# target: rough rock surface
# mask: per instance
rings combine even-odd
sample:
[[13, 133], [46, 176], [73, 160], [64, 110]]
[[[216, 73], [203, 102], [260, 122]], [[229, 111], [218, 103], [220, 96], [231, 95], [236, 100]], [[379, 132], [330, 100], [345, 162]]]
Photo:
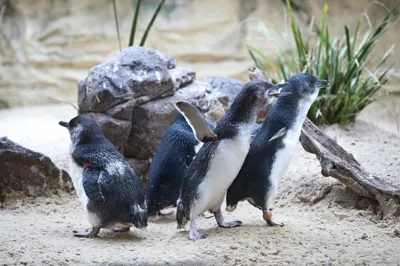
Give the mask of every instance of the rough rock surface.
[[135, 168], [139, 167], [139, 175], [145, 175], [149, 163], [161, 141], [164, 134], [176, 115], [174, 104], [178, 101], [186, 101], [202, 107], [208, 112], [204, 115], [217, 120], [224, 114], [243, 85], [241, 81], [224, 77], [210, 77], [203, 81], [195, 80], [196, 74], [193, 70], [176, 65], [175, 59], [169, 56], [165, 56], [153, 49], [140, 47], [130, 47], [117, 56], [104, 63], [90, 69], [87, 77], [78, 83], [78, 98], [80, 113], [90, 113], [98, 120], [106, 136], [124, 156], [131, 158]]
[[0, 140], [0, 202], [3, 202], [7, 198], [6, 195], [15, 192], [22, 192], [24, 195], [36, 197], [41, 196], [48, 196], [50, 192], [56, 191], [57, 189], [69, 187], [71, 186], [69, 175], [64, 170], [60, 169], [52, 162], [50, 158], [40, 153], [37, 153], [25, 148], [10, 140], [6, 137], [2, 137]]
[[177, 112], [173, 105], [178, 101], [187, 101], [194, 104], [198, 104], [198, 100], [204, 97], [206, 93], [206, 89], [210, 86], [207, 82], [196, 81], [195, 82], [184, 88], [176, 92], [173, 96], [152, 101], [142, 105], [134, 109], [132, 117], [132, 125], [129, 137], [125, 151], [125, 156], [141, 159], [148, 159], [152, 158], [161, 141], [161, 140], [167, 129], [172, 123]]
[[236, 96], [240, 91], [245, 83], [241, 81], [234, 79], [222, 76], [213, 76], [205, 78], [205, 82], [206, 82], [210, 83], [211, 87], [212, 88], [207, 91], [209, 93], [215, 92], [215, 96], [212, 97], [217, 97], [219, 101], [220, 101], [229, 106], [231, 106], [227, 103], [231, 103]]
[[[102, 64], [95, 66], [89, 70], [89, 74], [85, 80], [79, 83], [78, 105], [80, 110], [84, 112], [105, 112], [119, 104], [123, 103], [130, 102], [130, 107], [134, 107], [140, 104], [147, 102], [164, 94], [171, 93], [174, 87], [168, 68], [172, 64], [166, 65], [171, 60], [165, 59], [163, 55], [154, 49], [141, 47], [129, 47], [110, 60]], [[129, 113], [129, 110], [124, 111]]]

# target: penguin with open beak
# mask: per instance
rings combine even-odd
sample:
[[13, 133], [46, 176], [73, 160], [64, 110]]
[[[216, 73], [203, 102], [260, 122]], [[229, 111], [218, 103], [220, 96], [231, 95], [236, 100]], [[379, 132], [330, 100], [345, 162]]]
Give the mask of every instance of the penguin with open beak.
[[258, 114], [273, 98], [283, 94], [279, 90], [285, 85], [281, 84], [276, 85], [261, 81], [250, 81], [243, 88], [234, 100], [230, 108], [218, 122], [215, 131], [211, 129], [196, 109], [188, 103], [180, 102], [176, 105], [195, 133], [196, 138], [204, 143], [194, 159], [187, 169], [181, 186], [179, 198], [177, 202], [177, 212], [176, 217], [179, 229], [183, 227], [190, 220], [189, 238], [193, 240], [204, 238], [207, 236], [198, 232], [196, 226], [196, 218], [206, 211], [212, 212], [219, 227], [226, 228], [241, 226], [241, 221], [225, 221], [221, 211], [221, 207], [227, 190], [239, 172], [249, 150], [252, 130]]
[[246, 158], [240, 171], [228, 190], [226, 199], [227, 207], [227, 211], [233, 211], [236, 207], [239, 201], [248, 200], [251, 204], [263, 211], [263, 218], [269, 226], [283, 226], [282, 223], [275, 222], [272, 218], [272, 214], [273, 202], [277, 193], [278, 186], [278, 182], [287, 169], [291, 160], [292, 156], [300, 137], [301, 129], [307, 114], [312, 104], [315, 100], [318, 94], [319, 89], [329, 87], [329, 82], [325, 80], [319, 80], [315, 77], [309, 74], [302, 73], [290, 77], [281, 92], [288, 95], [285, 97], [279, 97], [274, 106], [270, 109], [262, 126], [250, 145], [250, 150]]

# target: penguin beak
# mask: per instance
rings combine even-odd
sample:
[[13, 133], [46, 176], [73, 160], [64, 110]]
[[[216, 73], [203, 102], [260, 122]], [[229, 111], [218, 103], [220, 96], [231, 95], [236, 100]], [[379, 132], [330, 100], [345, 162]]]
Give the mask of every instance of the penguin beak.
[[288, 92], [281, 92], [282, 88], [287, 85], [289, 85], [289, 83], [285, 82], [286, 83], [277, 84], [273, 87], [275, 88], [269, 90], [268, 92], [268, 96], [276, 96], [274, 97], [281, 96], [286, 96], [292, 93]]
[[322, 88], [326, 88], [330, 87], [330, 85], [329, 81], [325, 80], [318, 80], [317, 79], [316, 84], [315, 86], [319, 89]]
[[60, 121], [59, 124], [60, 125], [68, 129], [69, 128], [68, 123], [69, 122]]

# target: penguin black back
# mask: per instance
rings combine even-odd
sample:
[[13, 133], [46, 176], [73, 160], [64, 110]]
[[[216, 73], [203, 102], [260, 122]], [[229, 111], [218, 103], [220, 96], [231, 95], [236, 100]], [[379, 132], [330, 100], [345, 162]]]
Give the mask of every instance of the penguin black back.
[[164, 208], [171, 206], [176, 206], [176, 202], [179, 196], [180, 188], [185, 171], [193, 159], [196, 154], [196, 146], [201, 144], [195, 137], [191, 128], [182, 114], [178, 112], [174, 121], [165, 134], [153, 158], [149, 169], [147, 191], [148, 216], [154, 216]]

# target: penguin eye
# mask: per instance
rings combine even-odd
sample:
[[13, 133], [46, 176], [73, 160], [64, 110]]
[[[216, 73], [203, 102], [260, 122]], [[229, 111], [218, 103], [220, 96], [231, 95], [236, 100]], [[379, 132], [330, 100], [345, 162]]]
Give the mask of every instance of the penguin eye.
[[68, 124], [68, 125], [71, 130], [74, 126], [75, 127], [77, 119], [75, 118], [71, 120]]

